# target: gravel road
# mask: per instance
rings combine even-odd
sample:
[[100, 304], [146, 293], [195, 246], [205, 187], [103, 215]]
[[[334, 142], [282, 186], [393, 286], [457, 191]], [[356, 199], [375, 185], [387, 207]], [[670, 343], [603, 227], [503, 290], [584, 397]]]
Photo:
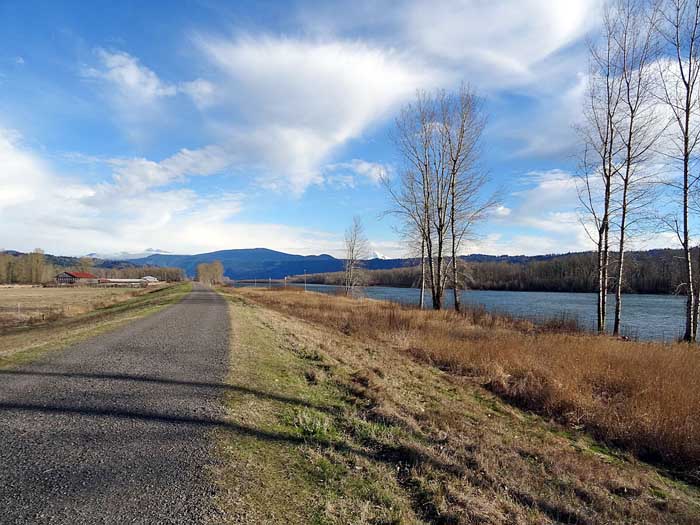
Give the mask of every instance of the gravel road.
[[19, 368], [0, 370], [0, 523], [57, 523], [64, 524], [131, 523], [203, 523], [216, 516], [213, 500], [215, 490], [208, 469], [216, 463], [211, 432], [220, 425], [223, 411], [220, 401], [228, 365], [229, 316], [226, 302], [212, 290], [196, 285], [195, 289], [176, 305], [110, 333], [92, 339]]

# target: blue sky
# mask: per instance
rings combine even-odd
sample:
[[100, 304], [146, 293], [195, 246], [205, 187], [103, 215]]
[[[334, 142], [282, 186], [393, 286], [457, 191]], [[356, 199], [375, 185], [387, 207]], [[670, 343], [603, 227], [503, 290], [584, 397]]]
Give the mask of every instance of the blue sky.
[[381, 216], [390, 204], [377, 178], [383, 173], [394, 174], [398, 165], [389, 137], [397, 110], [421, 89], [453, 88], [466, 81], [484, 97], [489, 119], [485, 134], [483, 165], [504, 197], [503, 204], [480, 229], [480, 238], [465, 248], [465, 252], [532, 254], [584, 250], [592, 247], [578, 223], [575, 179], [577, 143], [573, 127], [580, 115], [586, 79], [586, 35], [597, 28], [599, 0], [440, 1], [354, 2], [218, 2], [213, 0], [169, 2], [40, 2], [3, 0], [0, 4], [0, 179], [0, 247], [25, 250], [41, 247], [49, 252], [67, 254], [141, 252], [150, 247], [180, 253], [262, 246], [297, 253], [340, 253], [343, 231], [355, 214], [361, 214], [374, 251], [389, 256], [407, 255], [390, 219]]

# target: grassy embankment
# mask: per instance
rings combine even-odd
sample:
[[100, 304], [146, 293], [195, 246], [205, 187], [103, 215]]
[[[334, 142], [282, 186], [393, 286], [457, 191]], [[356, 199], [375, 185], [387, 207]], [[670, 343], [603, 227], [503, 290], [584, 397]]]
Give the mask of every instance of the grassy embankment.
[[[635, 429], [660, 423], [645, 392], [621, 389], [615, 359], [633, 358], [628, 351], [670, 353], [674, 363], [685, 349], [627, 345], [604, 339], [541, 333], [525, 334], [498, 318], [481, 318], [478, 325], [449, 313], [420, 312], [383, 303], [287, 291], [225, 290], [231, 301], [233, 347], [227, 404], [230, 421], [238, 431], [220, 433], [222, 504], [234, 523], [696, 523], [700, 510], [700, 491], [664, 470], [645, 464], [628, 453], [595, 440], [584, 428], [603, 435], [635, 422], [628, 406], [638, 406], [649, 415]], [[583, 370], [590, 369], [594, 392], [619, 387], [583, 402]], [[649, 381], [653, 383], [664, 373], [682, 374], [668, 380], [688, 380], [686, 368], [657, 368]], [[685, 442], [662, 457], [672, 463], [693, 450]], [[663, 427], [662, 435], [693, 431], [692, 422], [679, 419], [680, 431]], [[590, 355], [570, 358], [567, 367], [554, 355], [585, 351]], [[646, 372], [637, 358], [628, 362], [632, 374]], [[530, 406], [539, 413], [520, 410], [499, 396]], [[636, 450], [629, 429], [618, 442]], [[669, 402], [670, 386], [661, 386], [660, 402]], [[591, 426], [604, 409], [614, 412]], [[624, 402], [623, 395], [640, 397], [636, 402]], [[683, 357], [685, 367], [691, 367], [694, 357]], [[622, 387], [638, 388], [634, 378]], [[599, 367], [610, 357], [605, 375]], [[543, 414], [567, 423], [561, 425]], [[689, 395], [697, 385], [688, 385]], [[638, 435], [645, 443], [649, 435]]]
[[[6, 289], [0, 290], [0, 303], [17, 300], [17, 294], [23, 294], [24, 303], [29, 311], [32, 305], [38, 306], [35, 311], [48, 308], [67, 314], [45, 318], [40, 323], [34, 322], [0, 330], [0, 368], [28, 362], [45, 352], [58, 349], [87, 338], [116, 328], [134, 319], [148, 315], [178, 301], [191, 290], [191, 283], [182, 283], [154, 289], [124, 290], [89, 288], [45, 288]], [[9, 299], [4, 295], [7, 290], [13, 290], [14, 297]]]

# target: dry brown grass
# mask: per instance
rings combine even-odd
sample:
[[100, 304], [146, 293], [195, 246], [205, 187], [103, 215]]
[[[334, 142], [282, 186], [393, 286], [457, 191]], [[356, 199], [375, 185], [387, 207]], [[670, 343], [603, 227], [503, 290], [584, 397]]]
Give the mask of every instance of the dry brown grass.
[[[486, 525], [560, 525], [564, 524], [695, 525], [700, 511], [700, 490], [673, 479], [661, 470], [601, 445], [584, 432], [573, 430], [508, 404], [468, 377], [447, 372], [406, 357], [405, 349], [391, 338], [385, 342], [342, 333], [337, 329], [262, 307], [270, 292], [232, 292], [233, 339], [241, 339], [232, 351], [231, 378], [249, 392], [230, 407], [235, 418], [251, 428], [287, 434], [290, 425], [303, 432], [304, 440], [280, 443], [267, 455], [272, 441], [254, 438], [254, 445], [234, 436], [227, 447], [225, 486], [237, 523], [366, 523]], [[293, 401], [312, 404], [315, 409], [286, 409], [293, 417], [282, 417], [274, 427], [264, 425], [271, 401], [266, 392], [272, 392], [279, 408]], [[289, 508], [320, 509], [319, 514], [298, 519]], [[252, 499], [258, 515], [246, 517], [242, 503]], [[260, 517], [259, 510], [276, 515], [277, 520]]]
[[178, 301], [191, 291], [191, 283], [181, 283], [160, 287], [150, 287], [136, 297], [132, 297], [128, 294], [122, 295], [124, 299], [98, 310], [93, 309], [84, 314], [28, 326], [23, 326], [0, 331], [0, 368], [10, 367], [23, 363], [30, 362], [46, 352], [61, 349], [68, 345], [116, 328], [126, 323], [154, 312]]
[[680, 344], [632, 343], [605, 337], [540, 332], [527, 323], [518, 322], [515, 326], [505, 318], [485, 313], [462, 315], [449, 311], [420, 311], [390, 303], [335, 297], [313, 293], [302, 294], [280, 291], [273, 292], [245, 289], [238, 292], [256, 301], [282, 312], [336, 329], [345, 334], [359, 339], [387, 342], [420, 361], [432, 364], [454, 375], [474, 378], [494, 392], [516, 404], [590, 432], [597, 438], [630, 451], [642, 458], [663, 463], [695, 482], [700, 481], [700, 354], [697, 349]]
[[0, 330], [20, 326], [33, 325], [81, 315], [94, 310], [107, 307], [127, 300], [135, 296], [144, 294], [153, 290], [153, 288], [112, 288], [78, 287], [48, 288], [24, 286], [0, 287]]

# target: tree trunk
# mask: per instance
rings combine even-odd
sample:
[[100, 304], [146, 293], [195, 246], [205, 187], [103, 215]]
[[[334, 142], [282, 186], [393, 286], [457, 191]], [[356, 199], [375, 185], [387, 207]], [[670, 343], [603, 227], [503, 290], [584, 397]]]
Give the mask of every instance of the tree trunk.
[[440, 236], [438, 239], [438, 252], [436, 258], [435, 278], [432, 284], [434, 289], [433, 300], [433, 307], [436, 311], [442, 309], [443, 289], [443, 276], [442, 272], [443, 258], [443, 240]]
[[605, 324], [604, 313], [605, 309], [604, 304], [604, 293], [605, 289], [604, 284], [604, 273], [603, 250], [603, 238], [601, 233], [598, 242], [598, 248], [597, 269], [598, 277], [597, 320], [597, 329], [599, 333], [603, 333], [605, 329]]
[[610, 258], [609, 247], [609, 223], [606, 227], [604, 239], [603, 268], [603, 280], [602, 303], [602, 332], [605, 332], [607, 321], [607, 304], [608, 296], [609, 274], [609, 262]]
[[457, 266], [457, 241], [455, 233], [456, 211], [456, 176], [453, 175], [451, 183], [451, 216], [450, 220], [451, 232], [451, 241], [452, 271], [453, 283], [454, 305], [455, 312], [460, 312], [460, 303]]
[[459, 290], [457, 272], [457, 262], [456, 255], [453, 249], [452, 263], [453, 277], [453, 283], [454, 305], [455, 311], [460, 312], [461, 310]]
[[[689, 342], [695, 341], [696, 335], [694, 328], [695, 301], [691, 252], [689, 234], [688, 200], [689, 196], [689, 141], [686, 133], [685, 142], [684, 169], [683, 221], [683, 246], [685, 261], [685, 275], [687, 283], [686, 318], [686, 327], [684, 337], [684, 341]], [[686, 123], [689, 123], [689, 111], [686, 114]]]
[[[617, 280], [616, 297], [613, 334], [615, 336], [619, 336], [621, 324], [622, 301], [621, 297], [622, 293], [624, 258], [624, 232], [621, 228], [619, 248], [619, 260]], [[622, 221], [624, 222], [624, 210], [623, 213], [623, 217]]]
[[[613, 336], [619, 336], [621, 324], [622, 300], [621, 298], [622, 294], [624, 263], [625, 240], [627, 211], [627, 203], [629, 184], [629, 178], [631, 175], [631, 168], [628, 161], [626, 172], [626, 179], [623, 188], [622, 205], [620, 221], [619, 256], [619, 260], [617, 276], [616, 299], [615, 306]], [[628, 158], [630, 158], [629, 147], [628, 148]]]
[[420, 309], [423, 310], [424, 308], [425, 276], [425, 241], [426, 240], [422, 239], [421, 246], [421, 271], [420, 294]]
[[695, 299], [692, 271], [692, 263], [690, 249], [688, 248], [687, 233], [687, 229], [686, 231], [684, 244], [685, 266], [685, 270], [687, 282], [686, 316], [686, 328], [683, 340], [687, 342], [692, 342], [695, 340], [696, 336], [694, 329]]
[[[697, 340], [698, 328], [698, 318], [700, 315], [700, 286], [694, 286], [694, 302], [693, 309], [694, 307], [693, 318], [693, 330], [694, 340]], [[700, 248], [699, 246], [697, 257], [699, 265], [700, 263]]]
[[436, 276], [435, 263], [434, 256], [432, 248], [432, 242], [426, 242], [427, 250], [428, 270], [430, 278], [431, 296], [434, 309], [438, 301], [438, 295], [436, 283]]

